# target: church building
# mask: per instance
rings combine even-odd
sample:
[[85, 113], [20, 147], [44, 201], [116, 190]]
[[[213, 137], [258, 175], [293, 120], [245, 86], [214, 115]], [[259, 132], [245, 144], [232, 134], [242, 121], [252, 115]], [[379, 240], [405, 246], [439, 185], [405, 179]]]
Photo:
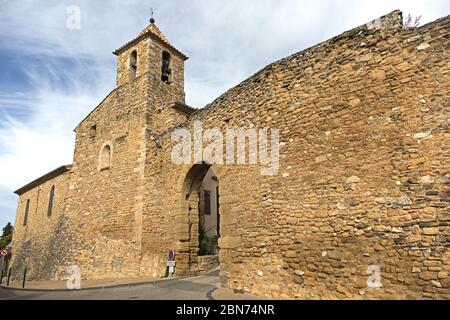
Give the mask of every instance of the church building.
[[[393, 298], [449, 298], [450, 180], [450, 42], [450, 15], [418, 28], [404, 28], [401, 11], [394, 12], [266, 66], [201, 109], [191, 108], [185, 101], [184, 68], [188, 58], [167, 39], [152, 19], [145, 30], [113, 52], [117, 57], [117, 85], [77, 126], [73, 163], [62, 166], [20, 188], [10, 266], [14, 277], [19, 278], [26, 267], [29, 280], [66, 280], [69, 266], [78, 266], [83, 279], [160, 278], [167, 276], [167, 252], [175, 250], [175, 277], [194, 276], [220, 267], [221, 286], [268, 298], [296, 299]], [[277, 174], [263, 175], [259, 161], [242, 164], [215, 163], [194, 160], [190, 163], [174, 163], [172, 151], [177, 144], [172, 135], [183, 127], [194, 135], [195, 124], [201, 122], [204, 128], [224, 132], [231, 128], [270, 128], [279, 131], [279, 142], [269, 149], [279, 151], [279, 166]]]

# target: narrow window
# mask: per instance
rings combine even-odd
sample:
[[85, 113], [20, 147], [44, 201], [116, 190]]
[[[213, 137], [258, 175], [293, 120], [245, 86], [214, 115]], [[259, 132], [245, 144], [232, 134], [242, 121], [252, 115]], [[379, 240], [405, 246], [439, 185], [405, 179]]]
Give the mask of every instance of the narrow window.
[[89, 134], [90, 138], [94, 139], [96, 136], [97, 129], [96, 124], [95, 124], [91, 126], [90, 129]]
[[105, 145], [102, 149], [100, 153], [100, 167], [99, 165], [100, 170], [102, 170], [109, 169], [111, 165], [111, 149], [110, 145]]
[[27, 225], [28, 217], [30, 203], [30, 199], [27, 199], [25, 210], [24, 218], [23, 222], [23, 226], [26, 226]]
[[204, 215], [211, 215], [211, 192], [206, 190], [204, 192]]
[[167, 51], [163, 51], [162, 56], [162, 69], [161, 78], [163, 82], [170, 83], [170, 77], [171, 73], [170, 64], [171, 57], [169, 53]]
[[131, 79], [133, 80], [136, 78], [137, 70], [137, 51], [133, 51], [130, 56], [129, 63]]
[[55, 190], [55, 186], [52, 186], [51, 190], [50, 191], [48, 207], [48, 211], [47, 213], [48, 217], [51, 217], [52, 215], [54, 199]]

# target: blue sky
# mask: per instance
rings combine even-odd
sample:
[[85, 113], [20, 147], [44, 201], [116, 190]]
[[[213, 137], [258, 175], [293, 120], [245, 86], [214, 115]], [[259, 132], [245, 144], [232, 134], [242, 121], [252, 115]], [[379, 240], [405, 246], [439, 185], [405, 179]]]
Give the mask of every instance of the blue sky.
[[[411, 0], [345, 0], [289, 1], [267, 0], [225, 1], [221, 0], [167, 1], [133, 0], [128, 1], [48, 0], [0, 0], [0, 226], [14, 221], [17, 198], [13, 191], [30, 181], [61, 165], [72, 163], [74, 140], [73, 127], [114, 88], [116, 61], [111, 52], [132, 38], [147, 25], [151, 6], [154, 10], [157, 24], [175, 46], [190, 57], [186, 64], [185, 85], [188, 104], [201, 107], [271, 62], [299, 51], [397, 9], [415, 16], [422, 15], [422, 24], [450, 14], [450, 3], [446, 0], [423, 1]], [[66, 23], [69, 16], [66, 10], [71, 5], [79, 5], [81, 16], [81, 29], [72, 30], [67, 28]]]

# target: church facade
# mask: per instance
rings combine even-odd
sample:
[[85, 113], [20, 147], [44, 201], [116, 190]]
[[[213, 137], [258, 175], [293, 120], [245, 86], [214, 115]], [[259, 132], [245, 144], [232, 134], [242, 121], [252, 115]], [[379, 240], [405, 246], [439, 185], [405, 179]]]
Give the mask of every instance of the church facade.
[[[30, 280], [64, 280], [69, 266], [78, 265], [83, 279], [101, 279], [166, 276], [167, 251], [174, 250], [176, 254], [175, 276], [196, 275], [220, 264], [221, 285], [232, 289], [271, 298], [302, 299], [331, 298], [449, 298], [450, 160], [449, 94], [450, 84], [449, 15], [419, 28], [403, 29], [401, 11], [394, 12], [269, 65], [227, 92], [201, 110], [186, 106], [184, 88], [184, 67], [187, 57], [170, 43], [153, 21], [136, 37], [114, 52], [117, 57], [117, 86], [75, 129], [76, 137], [73, 164], [62, 166], [16, 191], [19, 197], [13, 242], [11, 270], [18, 277], [26, 266]], [[173, 162], [174, 132], [183, 127], [195, 135], [194, 124], [200, 122], [204, 128], [224, 132], [230, 128], [276, 128], [279, 133], [279, 168], [276, 174], [264, 175], [258, 162], [244, 165], [198, 161], [179, 163]]]

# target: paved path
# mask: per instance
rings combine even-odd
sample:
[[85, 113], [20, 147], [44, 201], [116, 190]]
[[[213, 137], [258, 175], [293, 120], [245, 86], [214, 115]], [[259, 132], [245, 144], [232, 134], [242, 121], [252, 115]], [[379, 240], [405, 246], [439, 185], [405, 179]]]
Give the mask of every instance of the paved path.
[[147, 300], [145, 299], [157, 300], [161, 299], [168, 300], [204, 300], [208, 299], [208, 294], [219, 286], [219, 271], [213, 271], [211, 273], [193, 278], [178, 280], [165, 280], [144, 284], [137, 284], [126, 286], [92, 289], [72, 291], [32, 291], [8, 289], [0, 289], [0, 300], [73, 300], [78, 299], [97, 300], [114, 300], [118, 299], [122, 300], [135, 299]]

